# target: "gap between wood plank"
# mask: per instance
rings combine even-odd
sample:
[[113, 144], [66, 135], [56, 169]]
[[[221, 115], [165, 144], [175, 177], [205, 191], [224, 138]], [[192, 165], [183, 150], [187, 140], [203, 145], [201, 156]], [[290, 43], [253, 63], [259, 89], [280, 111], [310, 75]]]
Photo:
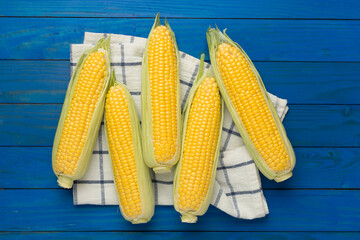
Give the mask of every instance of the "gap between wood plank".
[[[211, 20], [215, 19], [216, 20], [303, 20], [321, 20], [342, 21], [359, 21], [360, 19], [343, 19], [337, 18], [339, 19], [333, 18], [221, 18], [199, 17], [166, 17], [166, 19], [180, 19], [192, 20], [190, 19], [198, 20], [202, 20], [202, 19], [206, 20], [210, 19]], [[101, 16], [103, 17], [89, 16], [0, 16], [0, 18], [65, 18], [72, 19], [83, 18], [104, 19], [154, 19], [154, 17], [133, 17], [129, 16], [123, 17], [107, 17]], [[165, 17], [160, 17], [161, 21], [165, 19]]]
[[[301, 191], [305, 190], [308, 191], [359, 191], [360, 189], [360, 188], [261, 188], [264, 190], [288, 191], [292, 190]], [[5, 190], [65, 190], [63, 189], [59, 187], [60, 188], [0, 188], [0, 191]], [[73, 190], [71, 189], [64, 189], [67, 190]]]
[[[356, 106], [360, 105], [360, 104], [341, 104], [333, 103], [329, 104], [325, 103], [303, 103], [305, 104], [297, 103], [289, 103], [288, 106], [327, 106], [331, 105], [340, 106]], [[64, 103], [0, 103], [0, 105], [61, 105]]]
[[[360, 63], [360, 61], [310, 61], [312, 60], [307, 61], [303, 61], [299, 60], [300, 61], [288, 60], [273, 60], [269, 61], [263, 60], [252, 60], [252, 62], [257, 63]], [[59, 61], [63, 62], [70, 61], [69, 59], [20, 59], [22, 58], [17, 59], [13, 59], [9, 58], [10, 59], [2, 58], [0, 61]], [[210, 63], [210, 60], [205, 60], [205, 62]]]
[[125, 230], [101, 230], [95, 231], [97, 230], [87, 231], [80, 231], [82, 230], [76, 231], [73, 230], [69, 231], [66, 230], [62, 231], [33, 231], [29, 230], [31, 231], [0, 231], [0, 233], [60, 233], [64, 232], [69, 233], [75, 232], [74, 233], [80, 232], [79, 233], [85, 232], [83, 233], [92, 233], [105, 232], [109, 233], [113, 232], [115, 233], [120, 232], [118, 233], [126, 232], [130, 233], [145, 232], [173, 232], [175, 233], [180, 232], [178, 233], [185, 232], [198, 232], [202, 233], [213, 232], [230, 232], [238, 233], [242, 232], [247, 233], [245, 232], [254, 233], [288, 233], [286, 232], [293, 233], [318, 233], [316, 232], [325, 233], [360, 233], [360, 231], [320, 231], [322, 230], [316, 231], [250, 231], [221, 231], [211, 230], [207, 231], [195, 230], [184, 231], [172, 230], [138, 230], [140, 231], [132, 230], [131, 231]]

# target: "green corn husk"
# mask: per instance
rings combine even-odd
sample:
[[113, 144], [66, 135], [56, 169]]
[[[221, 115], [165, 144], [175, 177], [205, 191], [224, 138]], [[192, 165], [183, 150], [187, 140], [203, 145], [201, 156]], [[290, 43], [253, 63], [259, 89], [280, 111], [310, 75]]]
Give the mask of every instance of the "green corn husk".
[[[113, 71], [111, 75], [110, 82], [110, 88], [113, 86], [121, 86], [124, 90], [127, 100], [130, 118], [132, 134], [133, 138], [135, 163], [136, 165], [136, 171], [138, 186], [140, 192], [140, 196], [142, 209], [142, 214], [135, 218], [126, 215], [119, 199], [119, 206], [122, 214], [124, 218], [134, 224], [146, 223], [151, 219], [154, 213], [155, 202], [154, 197], [152, 181], [150, 175], [150, 170], [145, 164], [143, 160], [142, 150], [141, 145], [141, 141], [140, 124], [138, 114], [132, 97], [129, 91], [125, 85], [121, 83], [116, 81], [115, 72]], [[107, 123], [105, 117], [105, 131], [107, 146], [109, 146], [108, 141], [108, 128]], [[109, 147], [109, 157], [111, 162], [111, 151]], [[120, 197], [117, 186], [115, 186], [117, 192]], [[115, 180], [115, 185], [117, 183]]]
[[[174, 179], [173, 192], [173, 200], [175, 209], [181, 214], [182, 222], [190, 223], [194, 223], [197, 221], [197, 217], [205, 214], [210, 204], [212, 195], [213, 187], [215, 179], [220, 147], [223, 119], [224, 103], [221, 98], [220, 119], [219, 134], [215, 156], [212, 171], [212, 175], [207, 194], [205, 200], [201, 204], [199, 209], [195, 211], [184, 211], [179, 208], [178, 200], [179, 194], [178, 196], [180, 174], [182, 165], [182, 161], [184, 144], [182, 144], [181, 155], [179, 162], [176, 167]], [[210, 70], [204, 73], [204, 59], [205, 55], [202, 53], [199, 71], [193, 85], [191, 89], [183, 111], [183, 117], [182, 121], [183, 125], [182, 139], [182, 143], [184, 143], [186, 134], [187, 123], [189, 116], [192, 102], [198, 89], [206, 77], [213, 77], [213, 76]]]
[[[224, 31], [223, 33], [217, 28], [209, 28], [207, 32], [207, 39], [209, 50], [212, 67], [222, 96], [237, 127], [247, 148], [260, 171], [269, 179], [278, 182], [284, 181], [292, 176], [292, 172], [296, 161], [294, 152], [282, 123], [268, 95], [261, 78], [254, 65], [243, 49], [236, 43], [231, 40]], [[284, 171], [276, 172], [269, 168], [269, 167], [252, 142], [245, 128], [239, 115], [238, 115], [224, 84], [217, 65], [216, 54], [218, 46], [222, 43], [226, 43], [231, 45], [240, 50], [250, 65], [258, 81], [260, 88], [269, 108], [283, 142], [285, 146], [291, 162], [290, 168]]]
[[155, 157], [153, 141], [153, 131], [152, 114], [151, 93], [149, 80], [148, 59], [148, 47], [151, 35], [156, 27], [161, 26], [159, 15], [159, 12], [156, 17], [148, 38], [143, 56], [142, 67], [141, 97], [141, 111], [143, 151], [144, 159], [146, 164], [156, 173], [165, 173], [171, 171], [172, 166], [176, 164], [178, 160], [180, 155], [181, 139], [181, 116], [180, 93], [179, 66], [179, 55], [175, 35], [171, 29], [166, 19], [165, 20], [165, 26], [170, 30], [174, 45], [175, 45], [177, 62], [177, 97], [178, 118], [177, 135], [177, 149], [175, 154], [173, 158], [165, 163], [158, 163]]
[[[64, 188], [72, 188], [73, 181], [81, 178], [86, 171], [89, 160], [92, 154], [102, 119], [103, 115], [106, 94], [108, 87], [110, 72], [110, 38], [105, 39], [100, 39], [94, 48], [84, 52], [77, 63], [70, 81], [67, 90], [59, 121], [54, 140], [52, 154], [52, 164], [55, 175], [58, 177], [58, 184]], [[54, 165], [56, 159], [56, 155], [64, 125], [66, 115], [67, 115], [77, 82], [83, 65], [90, 54], [99, 50], [99, 49], [104, 52], [104, 54], [106, 61], [107, 75], [103, 87], [100, 98], [96, 106], [92, 117], [84, 147], [78, 160], [78, 163], [76, 171], [73, 175], [69, 176], [62, 173], [56, 172]]]

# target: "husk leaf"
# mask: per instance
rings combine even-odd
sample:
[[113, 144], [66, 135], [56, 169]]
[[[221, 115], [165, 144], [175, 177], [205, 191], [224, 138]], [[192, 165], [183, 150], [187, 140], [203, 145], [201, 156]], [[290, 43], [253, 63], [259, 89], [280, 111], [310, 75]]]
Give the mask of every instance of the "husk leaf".
[[[171, 171], [172, 166], [176, 164], [180, 156], [181, 141], [181, 116], [180, 95], [180, 91], [179, 70], [177, 76], [177, 102], [178, 110], [177, 115], [178, 119], [177, 134], [177, 149], [174, 157], [170, 160], [165, 163], [158, 163], [155, 158], [153, 142], [152, 110], [150, 86], [149, 80], [148, 59], [148, 47], [151, 36], [155, 28], [161, 25], [160, 21], [159, 12], [156, 17], [148, 38], [147, 41], [143, 57], [142, 66], [141, 96], [141, 104], [142, 138], [143, 154], [146, 165], [153, 169], [157, 173], [165, 173]], [[170, 30], [174, 45], [175, 45], [177, 62], [177, 69], [179, 69], [179, 55], [175, 35], [171, 29], [166, 19], [165, 20], [165, 26]]]
[[[71, 188], [74, 180], [81, 178], [85, 172], [90, 158], [91, 157], [96, 140], [101, 123], [103, 115], [106, 93], [108, 88], [110, 75], [110, 37], [106, 39], [100, 39], [94, 48], [84, 52], [77, 63], [70, 81], [67, 90], [59, 121], [53, 144], [52, 159], [52, 164], [53, 170], [58, 179], [58, 184], [64, 188]], [[98, 49], [104, 52], [106, 63], [107, 74], [99, 100], [95, 108], [89, 127], [85, 144], [79, 159], [78, 162], [77, 168], [74, 174], [70, 176], [55, 171], [55, 165], [56, 155], [66, 116], [67, 115], [74, 92], [76, 84], [78, 80], [80, 72], [86, 60], [90, 53], [98, 51]]]
[[[140, 193], [141, 202], [142, 210], [142, 214], [135, 218], [130, 217], [126, 215], [119, 200], [119, 206], [123, 217], [127, 220], [134, 224], [146, 223], [151, 219], [154, 213], [154, 208], [155, 204], [154, 199], [153, 187], [150, 175], [150, 171], [148, 167], [144, 164], [141, 145], [140, 124], [138, 114], [132, 97], [127, 87], [122, 83], [116, 81], [115, 72], [113, 71], [111, 75], [110, 83], [110, 87], [115, 86], [119, 86], [123, 88], [127, 99], [130, 118], [133, 139], [136, 170], [137, 180]], [[107, 124], [105, 118], [105, 131], [107, 146], [109, 146], [108, 141]], [[109, 148], [109, 157], [111, 162], [111, 153]], [[119, 197], [119, 194], [116, 185], [115, 188]]]
[[[191, 223], [195, 223], [197, 220], [197, 216], [200, 216], [206, 213], [211, 201], [212, 194], [216, 173], [220, 148], [220, 144], [222, 131], [223, 119], [224, 103], [221, 99], [220, 120], [219, 135], [214, 160], [211, 179], [208, 192], [204, 200], [197, 211], [183, 211], [179, 209], [178, 202], [177, 200], [179, 196], [178, 194], [180, 173], [182, 165], [182, 160], [183, 150], [184, 144], [182, 144], [181, 153], [180, 159], [176, 167], [174, 179], [173, 190], [173, 200], [175, 209], [182, 215], [182, 222]], [[189, 117], [191, 105], [196, 94], [197, 90], [206, 77], [213, 77], [210, 69], [204, 74], [204, 59], [205, 55], [202, 54], [198, 73], [193, 85], [191, 89], [183, 111], [183, 116], [182, 121], [183, 125], [182, 138], [182, 142], [184, 142], [186, 134], [187, 122]]]
[[[268, 95], [262, 80], [253, 63], [240, 45], [232, 41], [225, 33], [226, 28], [223, 33], [217, 28], [209, 28], [207, 32], [207, 38], [211, 62], [214, 74], [220, 90], [221, 94], [238, 129], [244, 142], [246, 145], [249, 152], [257, 166], [264, 176], [271, 180], [274, 180], [278, 182], [284, 181], [292, 176], [292, 171], [295, 165], [296, 160], [294, 152], [282, 123]], [[257, 150], [255, 146], [252, 142], [240, 118], [237, 113], [223, 82], [221, 75], [217, 66], [216, 56], [217, 48], [222, 43], [227, 43], [239, 49], [245, 57], [252, 69], [252, 70], [256, 76], [259, 85], [276, 125], [291, 161], [290, 168], [286, 170], [276, 173], [270, 168]]]

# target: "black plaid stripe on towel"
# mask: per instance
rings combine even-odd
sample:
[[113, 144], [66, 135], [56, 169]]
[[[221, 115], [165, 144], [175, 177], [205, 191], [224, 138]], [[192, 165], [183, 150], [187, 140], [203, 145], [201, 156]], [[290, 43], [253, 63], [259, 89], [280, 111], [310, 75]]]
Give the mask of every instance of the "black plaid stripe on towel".
[[[212, 200], [212, 205], [237, 218], [250, 219], [264, 217], [268, 212], [267, 204], [261, 188], [260, 176], [254, 163], [247, 151], [227, 109], [225, 109], [223, 129], [221, 144], [221, 150]], [[118, 201], [113, 181], [108, 151], [105, 141], [104, 127], [102, 124], [99, 135], [88, 170], [83, 178], [75, 182], [73, 189], [73, 199], [75, 205], [87, 204], [100, 205], [117, 205]], [[111, 66], [115, 69], [117, 81], [121, 81], [127, 85], [134, 99], [138, 111], [140, 114], [141, 63], [146, 39], [137, 37], [111, 34]], [[182, 107], [184, 105], [199, 67], [199, 60], [180, 51], [180, 74]], [[152, 179], [156, 196], [156, 205], [172, 205], [172, 185], [173, 173], [167, 174], [153, 174]], [[83, 51], [89, 49], [101, 38], [107, 34], [97, 33], [85, 33], [84, 44], [76, 44], [71, 46], [71, 62], [72, 70]], [[278, 98], [270, 94], [272, 100], [282, 120], [288, 109], [286, 100]], [[211, 67], [207, 63], [206, 68]]]

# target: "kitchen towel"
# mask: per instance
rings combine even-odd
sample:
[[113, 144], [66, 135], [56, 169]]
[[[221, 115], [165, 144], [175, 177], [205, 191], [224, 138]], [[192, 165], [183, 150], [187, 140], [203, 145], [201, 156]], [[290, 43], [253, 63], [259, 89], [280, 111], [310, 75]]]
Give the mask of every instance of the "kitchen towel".
[[[251, 219], [262, 217], [269, 213], [267, 204], [261, 186], [261, 181], [258, 170], [248, 152], [227, 109], [225, 107], [220, 153], [213, 193], [211, 204], [219, 209], [236, 218]], [[93, 47], [100, 38], [111, 36], [111, 66], [115, 71], [117, 81], [122, 82], [127, 86], [134, 100], [138, 112], [140, 117], [140, 108], [141, 68], [143, 52], [146, 42], [146, 38], [115, 34], [94, 33], [86, 32], [83, 44], [75, 44], [71, 45], [70, 63], [72, 72], [78, 60], [84, 51]], [[73, 201], [75, 205], [89, 204], [94, 205], [119, 205], [113, 179], [112, 170], [105, 138], [104, 127], [102, 122], [97, 141], [86, 173], [83, 178], [74, 182], [73, 191]], [[183, 107], [198, 71], [200, 60], [183, 52], [179, 52], [180, 64], [181, 106]], [[156, 174], [152, 173], [152, 179], [155, 195], [155, 204], [160, 205], [172, 205], [172, 187], [173, 173], [163, 174]], [[287, 101], [270, 94], [269, 95], [282, 121], [288, 110]], [[210, 64], [206, 63], [205, 68], [210, 68]]]

